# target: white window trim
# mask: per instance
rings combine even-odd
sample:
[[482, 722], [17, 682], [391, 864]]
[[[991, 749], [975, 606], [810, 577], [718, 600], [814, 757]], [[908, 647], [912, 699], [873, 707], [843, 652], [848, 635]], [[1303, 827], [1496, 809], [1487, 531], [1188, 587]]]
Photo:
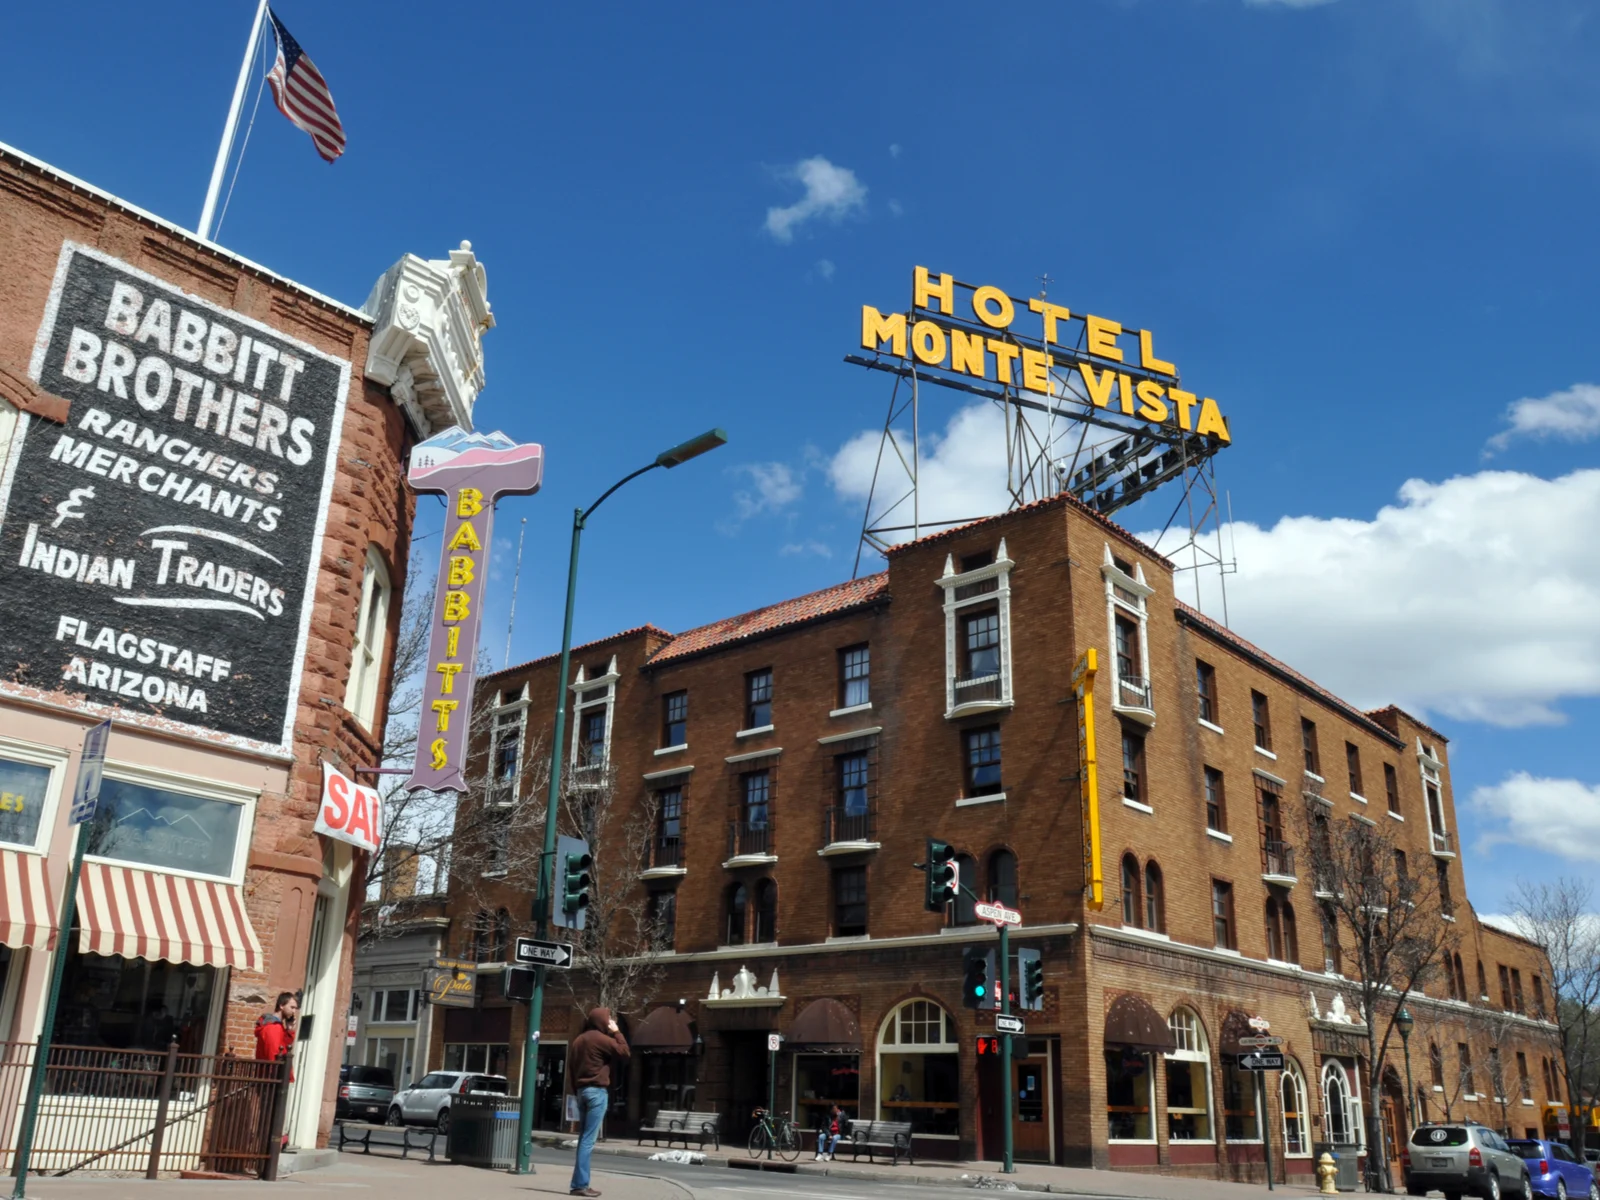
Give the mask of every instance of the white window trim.
[[[977, 713], [1013, 707], [1009, 574], [1015, 563], [1008, 558], [1006, 543], [1002, 537], [994, 563], [963, 573], [956, 573], [952, 554], [947, 556], [943, 575], [936, 581], [944, 592], [946, 719]], [[959, 661], [958, 644], [958, 613], [965, 608], [996, 603], [999, 620], [1001, 694], [999, 700], [956, 702], [955, 689]], [[984, 581], [990, 578], [997, 579], [997, 591], [957, 601], [953, 598], [957, 588]]]
[[735, 738], [744, 738], [772, 732], [775, 728], [774, 724], [769, 723], [765, 725], [740, 730], [735, 733]]
[[[606, 723], [599, 771], [602, 775], [609, 765], [613, 734], [616, 685], [619, 679], [616, 655], [611, 655], [606, 673], [591, 680], [585, 678], [585, 667], [580, 665], [576, 677], [569, 686], [573, 694], [572, 706], [573, 712], [569, 763], [576, 784], [595, 773], [595, 766], [579, 766], [579, 751], [583, 717], [586, 711], [604, 706]], [[590, 700], [589, 693], [604, 687], [604, 695]]]
[[[925, 996], [909, 998], [894, 1006], [880, 1023], [876, 1039], [874, 1055], [874, 1084], [876, 1092], [876, 1107], [878, 1115], [871, 1119], [883, 1120], [882, 1114], [885, 1091], [882, 1085], [882, 1058], [886, 1048], [884, 1036], [891, 1022], [897, 1022], [900, 1012], [911, 1004], [920, 1001], [931, 1004], [941, 1012], [941, 1037], [951, 1022], [951, 1012], [936, 1000]], [[887, 1047], [889, 1053], [961, 1054], [960, 1043], [942, 1042], [936, 1043], [896, 1043]], [[919, 1138], [950, 1141], [957, 1140], [959, 1135], [917, 1134]]]
[[1221, 735], [1225, 734], [1224, 728], [1203, 718], [1197, 718], [1197, 723], [1202, 727]]
[[1324, 1063], [1320, 1081], [1324, 1116], [1323, 1132], [1327, 1135], [1328, 1115], [1331, 1110], [1328, 1094], [1328, 1082], [1332, 1071], [1338, 1071], [1346, 1100], [1345, 1111], [1349, 1125], [1356, 1137], [1355, 1143], [1342, 1143], [1365, 1149], [1365, 1137], [1363, 1108], [1359, 1093], [1343, 1063], [1337, 1058], [1331, 1058]]
[[1416, 740], [1416, 754], [1422, 790], [1423, 807], [1429, 823], [1430, 839], [1430, 849], [1432, 849], [1433, 829], [1432, 823], [1433, 815], [1428, 806], [1427, 793], [1430, 783], [1436, 788], [1439, 798], [1439, 814], [1440, 832], [1448, 838], [1450, 830], [1447, 822], [1443, 780], [1443, 762], [1430, 754], [1418, 736]]
[[[1213, 1070], [1209, 1044], [1204, 1025], [1197, 1012], [1183, 1004], [1168, 1017], [1167, 1022], [1170, 1031], [1173, 1017], [1179, 1012], [1186, 1012], [1192, 1020], [1195, 1037], [1199, 1044], [1197, 1049], [1176, 1049], [1161, 1056], [1166, 1060], [1203, 1064], [1205, 1068], [1205, 1111], [1211, 1134], [1210, 1138], [1172, 1138], [1169, 1133], [1168, 1144], [1197, 1145], [1215, 1145], [1219, 1141], [1216, 1123]], [[1168, 1115], [1172, 1110], [1169, 1103], [1163, 1110], [1163, 1115]]]
[[870, 701], [865, 703], [831, 710], [828, 714], [830, 718], [872, 711], [873, 706]]
[[689, 745], [685, 742], [671, 746], [654, 749], [652, 754], [657, 757], [663, 756], [679, 752], [686, 752]]
[[[1286, 1158], [1307, 1159], [1312, 1158], [1309, 1113], [1309, 1096], [1303, 1072], [1293, 1058], [1286, 1057], [1285, 1070], [1279, 1074], [1279, 1098], [1280, 1122]], [[1304, 1151], [1291, 1153], [1286, 1150], [1289, 1143], [1287, 1113], [1282, 1106], [1282, 1081], [1286, 1078], [1292, 1080], [1297, 1090], [1299, 1124], [1302, 1144], [1308, 1148]]]
[[1234, 841], [1233, 835], [1228, 833], [1207, 827], [1205, 831], [1208, 836], [1217, 840], [1231, 845]]
[[[359, 605], [352, 648], [352, 655], [343, 705], [364, 729], [373, 730], [388, 640], [389, 610], [392, 598], [392, 586], [386, 566], [376, 547], [369, 545], [366, 551]], [[381, 606], [376, 646], [368, 646], [364, 639], [367, 615], [375, 586], [381, 588]], [[370, 655], [370, 663], [363, 660]]]
[[1124, 796], [1121, 801], [1125, 806], [1147, 814], [1153, 815], [1154, 811], [1153, 807], [1151, 806]]
[[1352, 791], [1349, 794], [1349, 798], [1363, 805], [1369, 804], [1368, 798], [1356, 792]]
[[253, 834], [253, 821], [261, 790], [216, 780], [115, 760], [107, 759], [103, 777], [126, 783], [196, 796], [203, 799], [238, 805], [242, 809], [230, 872], [226, 877], [116, 858], [85, 854], [85, 860], [172, 876], [223, 882], [236, 886], [242, 885], [245, 867]]
[[[502, 730], [514, 726], [518, 729], [517, 761], [510, 781], [510, 796], [503, 803], [514, 804], [519, 801], [527, 739], [527, 712], [530, 707], [527, 684], [525, 680], [519, 687], [520, 700], [501, 703], [505, 689], [498, 690], [491, 720], [490, 771], [493, 772]], [[505, 785], [495, 779], [485, 790], [486, 799], [497, 800], [497, 788]]]
[[987, 804], [1005, 802], [1007, 793], [1002, 792], [973, 797], [963, 797], [955, 799], [955, 804], [957, 808], [977, 806]]
[[[1112, 710], [1152, 727], [1155, 723], [1149, 656], [1148, 621], [1148, 599], [1155, 591], [1145, 581], [1142, 564], [1134, 562], [1134, 575], [1128, 575], [1116, 566], [1108, 541], [1104, 546], [1101, 570], [1107, 606], [1107, 630], [1111, 676]], [[1147, 704], [1142, 706], [1122, 704], [1120, 667], [1117, 660], [1115, 620], [1119, 612], [1135, 622], [1139, 641], [1140, 669], [1146, 690]], [[1116, 595], [1115, 590], [1118, 586], [1137, 595], [1139, 599], [1137, 606]]]
[[70, 752], [64, 748], [0, 736], [0, 758], [9, 759], [23, 764], [47, 768], [50, 772], [46, 782], [45, 795], [33, 844], [0, 841], [0, 847], [30, 854], [48, 855], [66, 775], [64, 768], [70, 757]]

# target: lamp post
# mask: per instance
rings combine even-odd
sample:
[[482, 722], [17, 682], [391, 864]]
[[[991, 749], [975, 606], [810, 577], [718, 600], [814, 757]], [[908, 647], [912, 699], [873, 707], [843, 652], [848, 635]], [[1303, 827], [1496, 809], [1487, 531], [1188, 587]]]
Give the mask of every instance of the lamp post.
[[[587, 509], [575, 509], [569, 563], [562, 643], [559, 662], [558, 690], [549, 773], [547, 809], [542, 852], [538, 863], [535, 905], [536, 937], [547, 937], [560, 788], [568, 694], [568, 683], [580, 539], [588, 519], [608, 497], [628, 482], [658, 467], [669, 469], [724, 445], [728, 438], [722, 429], [716, 428], [658, 454], [653, 462], [628, 474], [610, 487]], [[537, 1069], [537, 1055], [547, 972], [545, 966], [535, 968], [535, 986], [529, 1008], [522, 1075], [517, 1174], [531, 1172], [531, 1139]]]
[[1415, 1108], [1415, 1095], [1411, 1073], [1411, 1063], [1409, 1053], [1409, 1038], [1413, 1029], [1414, 1021], [1408, 1009], [1403, 1006], [1395, 1016], [1395, 1025], [1402, 1039], [1406, 1070], [1407, 1104], [1411, 1127], [1416, 1128], [1417, 1116]]

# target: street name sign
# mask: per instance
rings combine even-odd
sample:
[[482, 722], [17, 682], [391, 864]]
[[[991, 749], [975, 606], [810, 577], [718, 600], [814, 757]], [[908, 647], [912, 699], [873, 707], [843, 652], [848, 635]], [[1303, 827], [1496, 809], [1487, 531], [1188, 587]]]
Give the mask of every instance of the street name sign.
[[1264, 1051], [1259, 1051], [1239, 1057], [1239, 1065], [1242, 1070], [1259, 1071], [1282, 1070], [1285, 1065], [1284, 1054]]
[[76, 826], [92, 819], [97, 809], [106, 753], [112, 722], [108, 719], [92, 727], [86, 732], [81, 753], [78, 774], [71, 803], [70, 824]]
[[975, 903], [973, 911], [976, 917], [982, 920], [990, 921], [998, 925], [1020, 926], [1022, 922], [1021, 913], [999, 904], [985, 903]]
[[1241, 1037], [1237, 1039], [1239, 1045], [1261, 1047], [1282, 1045], [1284, 1041], [1283, 1037], [1266, 1035]]
[[520, 936], [516, 939], [515, 952], [515, 961], [520, 964], [540, 965], [552, 968], [563, 969], [570, 968], [574, 958], [570, 944], [545, 941]]
[[1020, 1035], [1026, 1033], [1025, 1023], [1022, 1018], [1010, 1014], [996, 1013], [994, 1020], [995, 1028], [998, 1033], [1003, 1034]]

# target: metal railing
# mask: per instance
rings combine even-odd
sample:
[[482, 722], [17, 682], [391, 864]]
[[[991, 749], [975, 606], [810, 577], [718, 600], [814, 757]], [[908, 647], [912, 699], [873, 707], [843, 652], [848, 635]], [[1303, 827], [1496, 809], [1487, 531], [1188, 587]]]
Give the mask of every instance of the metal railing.
[[683, 865], [685, 850], [684, 838], [681, 831], [677, 834], [669, 835], [658, 833], [653, 836], [647, 848], [644, 869], [669, 868], [677, 868]]
[[968, 677], [957, 677], [954, 684], [955, 704], [986, 701], [997, 701], [1001, 699], [1001, 676], [997, 671]]
[[1147, 709], [1152, 707], [1150, 686], [1148, 681], [1140, 677], [1128, 675], [1120, 675], [1118, 681], [1118, 704], [1124, 707]]
[[755, 825], [744, 819], [732, 821], [729, 828], [728, 853], [730, 857], [774, 854], [772, 819], [770, 813], [761, 824]]
[[[32, 1147], [30, 1172], [61, 1175], [84, 1169], [143, 1173], [151, 1180], [161, 1171], [203, 1170], [276, 1179], [287, 1094], [288, 1059], [264, 1062], [231, 1055], [181, 1054], [175, 1040], [163, 1051], [53, 1045], [50, 1049]], [[37, 1048], [35, 1043], [0, 1043], [0, 1168], [15, 1170], [21, 1106], [25, 1101]]]
[[849, 811], [841, 806], [831, 806], [822, 811], [822, 836], [824, 845], [853, 842], [869, 842], [875, 839], [875, 813], [870, 808], [865, 811]]
[[1286, 842], [1275, 840], [1266, 840], [1263, 849], [1263, 874], [1278, 877], [1297, 878], [1295, 848]]
[[1432, 850], [1437, 853], [1447, 853], [1452, 854], [1456, 852], [1454, 835], [1450, 832], [1434, 829], [1430, 831]]

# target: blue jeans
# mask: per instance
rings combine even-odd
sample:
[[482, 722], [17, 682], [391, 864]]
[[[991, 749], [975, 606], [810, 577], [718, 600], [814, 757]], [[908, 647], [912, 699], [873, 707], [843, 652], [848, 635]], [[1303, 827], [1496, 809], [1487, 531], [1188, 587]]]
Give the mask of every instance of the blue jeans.
[[575, 1166], [569, 1190], [577, 1191], [588, 1187], [590, 1183], [590, 1163], [593, 1147], [600, 1133], [604, 1117], [608, 1109], [609, 1097], [607, 1089], [599, 1087], [586, 1087], [578, 1090], [582, 1126], [577, 1148]]
[[824, 1154], [831, 1154], [835, 1152], [841, 1135], [823, 1132], [818, 1135], [818, 1152]]

